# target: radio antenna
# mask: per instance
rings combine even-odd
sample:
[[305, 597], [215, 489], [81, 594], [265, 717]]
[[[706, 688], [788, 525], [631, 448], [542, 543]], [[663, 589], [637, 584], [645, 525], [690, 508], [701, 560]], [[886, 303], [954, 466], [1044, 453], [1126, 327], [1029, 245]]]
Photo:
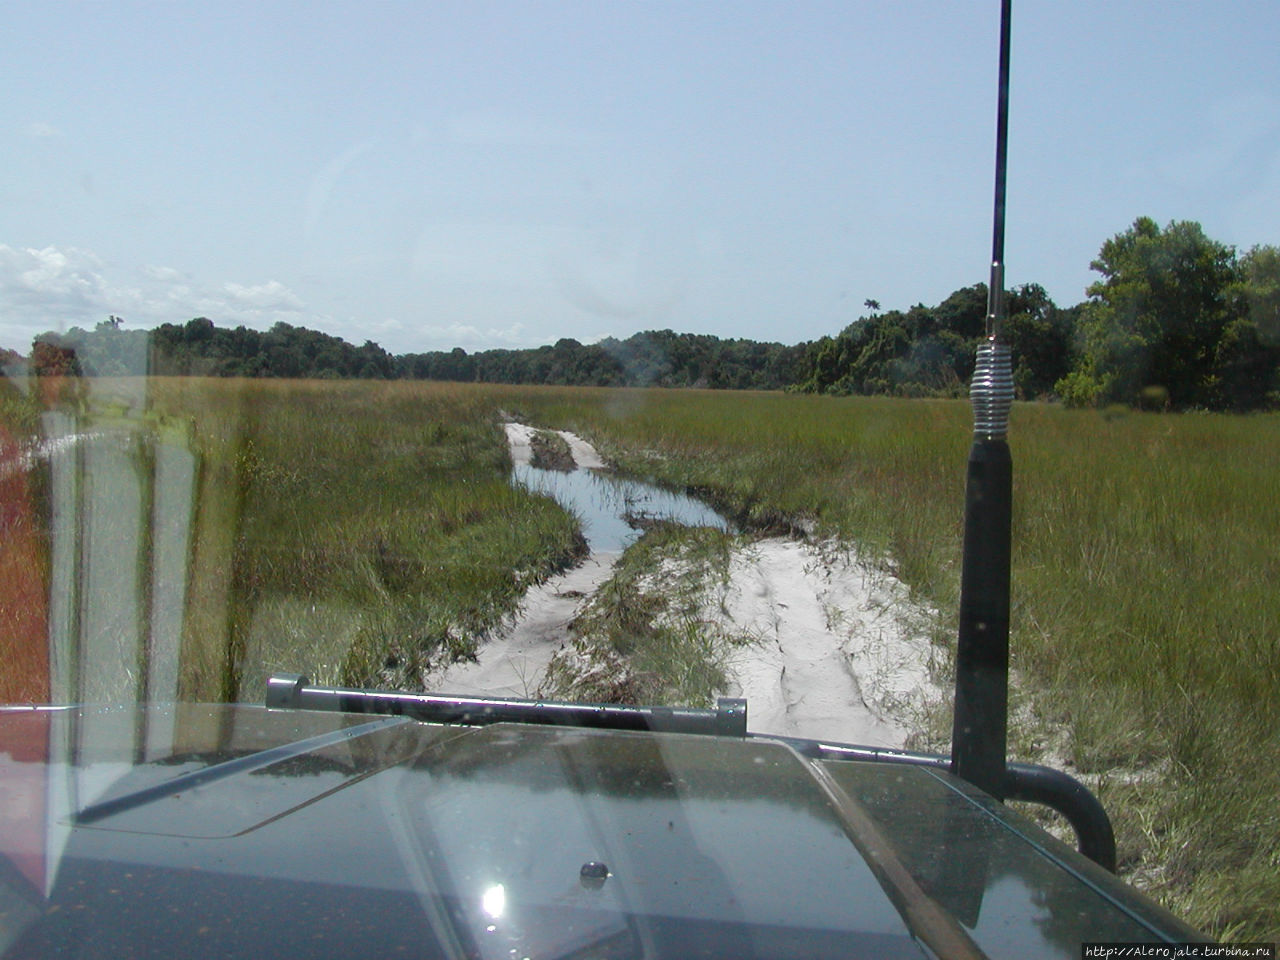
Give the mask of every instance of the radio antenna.
[[974, 415], [974, 438], [967, 466], [962, 569], [951, 764], [951, 771], [1001, 800], [1007, 795], [1007, 739], [1011, 524], [1011, 459], [1006, 437], [1013, 390], [1009, 347], [1001, 341], [1004, 321], [1004, 236], [1011, 0], [1002, 0], [993, 239], [985, 341], [979, 348], [970, 394]]

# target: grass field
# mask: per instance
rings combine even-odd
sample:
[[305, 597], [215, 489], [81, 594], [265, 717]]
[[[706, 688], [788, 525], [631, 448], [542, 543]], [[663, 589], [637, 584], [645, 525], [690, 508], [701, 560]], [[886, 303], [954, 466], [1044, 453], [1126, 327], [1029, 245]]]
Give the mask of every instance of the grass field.
[[[1091, 781], [1115, 817], [1123, 870], [1182, 915], [1219, 936], [1280, 939], [1280, 486], [1280, 416], [1167, 415], [1016, 405], [1010, 435], [1015, 467], [1013, 662], [1018, 684], [1011, 751], [1024, 759], [1066, 760]], [[725, 508], [757, 524], [779, 524], [803, 518], [882, 553], [903, 579], [954, 619], [958, 590], [964, 474], [971, 423], [967, 403], [703, 392], [542, 392], [523, 400], [529, 415], [584, 434], [627, 470], [676, 486], [706, 491]]]
[[[585, 548], [574, 519], [554, 504], [509, 483], [510, 459], [491, 398], [472, 391], [429, 384], [179, 379], [85, 381], [76, 405], [78, 430], [85, 436], [115, 429], [144, 435], [146, 444], [176, 443], [194, 451], [198, 465], [192, 497], [190, 545], [177, 691], [183, 700], [261, 700], [269, 673], [293, 670], [324, 684], [419, 686], [421, 671], [439, 660], [470, 656], [486, 634], [507, 616], [530, 584], [569, 564]], [[29, 399], [6, 394], [6, 423], [28, 446], [37, 441], [39, 419]], [[42, 469], [32, 471], [33, 489], [41, 490]]]
[[[943, 612], [940, 641], [950, 638], [957, 601], [963, 481], [971, 424], [967, 403], [722, 392], [533, 388], [415, 383], [190, 380], [151, 382], [145, 416], [186, 436], [201, 460], [183, 656], [184, 696], [259, 698], [255, 686], [271, 669], [297, 669], [327, 683], [406, 683], [431, 659], [462, 654], [506, 614], [527, 585], [570, 561], [581, 547], [571, 518], [548, 502], [511, 487], [497, 412], [586, 436], [626, 472], [703, 495], [757, 529], [808, 527], [857, 542]], [[1021, 759], [1065, 760], [1093, 783], [1116, 821], [1123, 871], [1185, 918], [1222, 938], [1280, 940], [1280, 417], [1113, 413], [1019, 404], [1009, 433], [1015, 469], [1013, 659], [1016, 683], [1012, 753]], [[32, 430], [29, 411], [10, 404], [12, 431]]]
[[[284, 668], [309, 673], [316, 681], [366, 686], [398, 682], [410, 686], [433, 661], [473, 654], [477, 643], [509, 612], [529, 585], [569, 563], [583, 548], [574, 520], [556, 506], [508, 483], [510, 460], [490, 402], [476, 393], [437, 386], [308, 382], [171, 380], [156, 384], [152, 407], [193, 419], [195, 441], [207, 470], [233, 473], [237, 533], [232, 562], [231, 644], [236, 692], [255, 700], [267, 674]], [[212, 538], [224, 536], [225, 523], [207, 527]], [[210, 410], [234, 410], [234, 416], [209, 418]]]

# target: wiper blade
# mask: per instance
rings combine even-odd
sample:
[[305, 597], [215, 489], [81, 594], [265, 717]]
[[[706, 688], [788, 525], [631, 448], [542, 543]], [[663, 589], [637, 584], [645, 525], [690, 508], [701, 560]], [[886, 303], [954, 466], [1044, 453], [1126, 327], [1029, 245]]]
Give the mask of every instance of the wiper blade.
[[283, 761], [373, 733], [402, 721], [387, 719], [362, 724], [287, 743], [222, 762], [188, 773], [182, 774], [160, 783], [89, 805], [74, 815], [74, 822], [79, 825], [90, 825], [110, 816], [229, 777], [262, 769]]
[[740, 737], [747, 736], [746, 700], [741, 698], [719, 698], [715, 709], [705, 708], [576, 703], [539, 700], [505, 699], [310, 686], [307, 677], [294, 674], [274, 674], [267, 683], [266, 707], [402, 716], [429, 722], [480, 725], [507, 722]]

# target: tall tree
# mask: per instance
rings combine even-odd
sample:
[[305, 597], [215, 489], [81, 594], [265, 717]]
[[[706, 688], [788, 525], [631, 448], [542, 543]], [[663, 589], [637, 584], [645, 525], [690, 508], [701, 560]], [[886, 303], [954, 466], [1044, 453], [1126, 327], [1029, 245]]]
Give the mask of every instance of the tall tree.
[[1106, 241], [1090, 267], [1103, 277], [1090, 286], [1080, 319], [1083, 345], [1080, 367], [1057, 385], [1066, 400], [1077, 403], [1156, 401], [1175, 408], [1219, 405], [1217, 373], [1219, 344], [1235, 312], [1232, 293], [1239, 276], [1234, 249], [1205, 236], [1199, 223], [1175, 220], [1162, 230], [1151, 218], [1141, 217], [1127, 230]]
[[1071, 370], [1075, 359], [1074, 332], [1077, 308], [1058, 308], [1040, 284], [1028, 283], [1009, 291], [1007, 299], [1008, 317], [1003, 331], [1011, 349], [1015, 388], [1020, 399], [1033, 400], [1052, 393], [1055, 383], [1067, 375]]
[[1280, 248], [1267, 245], [1253, 247], [1241, 260], [1241, 271], [1243, 276], [1246, 317], [1256, 326], [1261, 342], [1272, 347], [1280, 347]]
[[1256, 246], [1240, 259], [1240, 280], [1234, 295], [1237, 314], [1226, 327], [1216, 353], [1215, 373], [1222, 406], [1228, 409], [1241, 410], [1280, 406], [1280, 249], [1270, 246]]

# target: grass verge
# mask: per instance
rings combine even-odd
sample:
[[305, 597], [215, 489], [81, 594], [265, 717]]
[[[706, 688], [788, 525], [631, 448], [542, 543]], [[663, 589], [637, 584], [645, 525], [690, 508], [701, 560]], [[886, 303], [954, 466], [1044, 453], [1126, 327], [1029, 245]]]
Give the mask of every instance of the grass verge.
[[[1280, 551], [1280, 417], [1085, 411], [1016, 404], [1010, 436], [1015, 476], [1012, 656], [1025, 707], [1011, 736], [1014, 757], [1064, 763], [1094, 785], [1115, 818], [1123, 872], [1192, 923], [1221, 938], [1280, 940]], [[953, 620], [957, 604], [964, 472], [972, 420], [964, 402], [702, 392], [533, 390], [519, 400], [530, 417], [581, 433], [624, 469], [648, 479], [708, 495], [723, 509], [757, 526], [813, 525], [889, 557], [895, 573]]]
[[[134, 381], [123, 378], [84, 382], [77, 396], [76, 429], [82, 434], [119, 429], [144, 436], [146, 450], [168, 443], [193, 453], [196, 467], [190, 494], [190, 539], [177, 690], [183, 700], [261, 700], [266, 677], [277, 670], [305, 673], [318, 683], [419, 688], [423, 672], [442, 660], [472, 656], [487, 632], [509, 615], [527, 587], [572, 562], [585, 549], [575, 521], [554, 503], [509, 483], [510, 459], [490, 396], [440, 384], [178, 378]], [[128, 488], [140, 491], [137, 510], [146, 516], [156, 483], [145, 460], [138, 461]], [[140, 596], [129, 608], [145, 609], [148, 598]]]
[[649, 528], [620, 558], [609, 578], [588, 601], [570, 626], [573, 640], [552, 659], [542, 686], [543, 695], [578, 701], [686, 705], [710, 705], [726, 685], [725, 665], [733, 645], [746, 639], [727, 636], [717, 624], [701, 619], [704, 585], [726, 577], [734, 537], [722, 531], [660, 522]]
[[[405, 383], [321, 383], [187, 380], [149, 383], [145, 414], [189, 443], [200, 459], [190, 590], [183, 645], [184, 696], [257, 698], [260, 680], [272, 669], [300, 669], [323, 681], [409, 683], [432, 658], [466, 655], [530, 584], [571, 559], [579, 546], [573, 522], [549, 501], [512, 488], [496, 411], [582, 434], [630, 474], [708, 496], [725, 511], [756, 527], [808, 526], [859, 543], [864, 554], [888, 556], [899, 576], [940, 610], [954, 612], [970, 414], [966, 403], [699, 391], [588, 390]], [[1116, 414], [1016, 404], [1011, 435], [1015, 472], [1013, 657], [1025, 706], [1013, 735], [1015, 757], [1064, 761], [1092, 780], [1114, 816], [1126, 873], [1193, 923], [1222, 938], [1280, 940], [1280, 552], [1280, 416]], [[639, 633], [624, 626], [652, 601], [639, 572], [616, 586], [612, 612], [599, 610], [598, 649], [642, 649]], [[640, 666], [636, 699], [698, 699], [708, 671], [683, 694], [669, 693]], [[679, 656], [678, 602], [651, 662]], [[89, 384], [87, 418], [130, 415], [117, 404], [93, 404], [102, 384]], [[664, 689], [644, 696], [644, 682]]]
[[[491, 405], [479, 396], [436, 384], [235, 381], [200, 384], [198, 389], [223, 393], [220, 399], [202, 395], [192, 409], [207, 466], [227, 468], [236, 481], [238, 496], [230, 633], [239, 690], [252, 691], [274, 670], [310, 671], [318, 682], [416, 687], [425, 671], [441, 660], [471, 657], [487, 632], [509, 614], [527, 587], [570, 563], [583, 549], [574, 521], [553, 503], [508, 483], [509, 455]], [[236, 396], [238, 434], [232, 443], [209, 442], [200, 429], [204, 418]], [[183, 409], [182, 396], [157, 401]], [[189, 390], [187, 382], [166, 383], [169, 390]]]

